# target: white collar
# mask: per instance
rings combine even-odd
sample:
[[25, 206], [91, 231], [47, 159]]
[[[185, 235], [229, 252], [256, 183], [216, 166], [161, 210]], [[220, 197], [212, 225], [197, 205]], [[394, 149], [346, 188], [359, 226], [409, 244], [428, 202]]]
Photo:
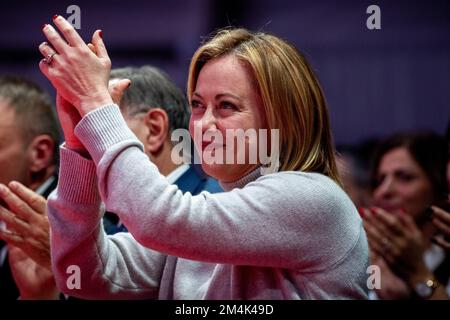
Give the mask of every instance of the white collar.
[[183, 164], [179, 166], [174, 170], [166, 176], [166, 178], [169, 183], [169, 184], [173, 184], [189, 169], [189, 165], [187, 164]]
[[42, 195], [47, 189], [54, 181], [56, 179], [54, 175], [52, 175], [42, 184], [37, 188], [35, 192], [40, 195]]

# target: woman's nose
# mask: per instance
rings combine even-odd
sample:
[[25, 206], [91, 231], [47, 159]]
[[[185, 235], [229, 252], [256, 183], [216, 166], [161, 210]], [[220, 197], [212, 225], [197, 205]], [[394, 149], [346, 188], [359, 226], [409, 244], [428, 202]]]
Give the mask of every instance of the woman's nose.
[[378, 197], [382, 198], [387, 199], [393, 196], [395, 188], [394, 187], [394, 182], [392, 178], [388, 177], [386, 177], [383, 182], [379, 185], [376, 191], [377, 191]]
[[217, 120], [214, 114], [214, 110], [211, 108], [207, 108], [201, 119], [202, 132], [204, 132], [210, 130], [215, 130], [216, 128], [216, 120]]

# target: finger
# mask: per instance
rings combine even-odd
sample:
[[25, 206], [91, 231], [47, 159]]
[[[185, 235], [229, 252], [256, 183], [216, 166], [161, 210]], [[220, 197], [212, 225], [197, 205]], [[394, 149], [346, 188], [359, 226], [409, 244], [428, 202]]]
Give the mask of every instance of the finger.
[[43, 29], [43, 32], [46, 37], [48, 41], [56, 51], [56, 52], [61, 53], [65, 52], [69, 47], [69, 46], [61, 37], [54, 27], [48, 24], [46, 24]]
[[381, 248], [381, 246], [379, 246], [379, 242], [378, 240], [381, 236], [377, 230], [370, 224], [366, 222], [364, 222], [364, 228], [366, 232], [367, 238], [368, 236], [369, 246], [372, 247], [375, 251], [379, 252], [382, 251]]
[[373, 249], [377, 254], [377, 255], [381, 257], [387, 262], [389, 262], [389, 265], [393, 265], [397, 263], [396, 255], [394, 253], [395, 247], [393, 246], [386, 247], [385, 244], [381, 243], [377, 240], [373, 240]]
[[418, 229], [418, 227], [414, 220], [410, 215], [406, 213], [402, 213], [397, 216], [399, 220], [404, 227], [405, 228], [405, 232], [409, 233], [412, 232], [416, 232]]
[[88, 43], [87, 45], [90, 50], [96, 55], [97, 55], [97, 52], [95, 47], [92, 43]]
[[441, 221], [437, 218], [433, 218], [432, 222], [439, 230], [441, 232], [446, 236], [450, 237], [450, 226], [445, 223]]
[[9, 210], [14, 213], [14, 215], [18, 217], [22, 220], [28, 222], [33, 219], [34, 215], [33, 209], [30, 208], [27, 203], [26, 203], [13, 193], [10, 189], [3, 185], [0, 185], [0, 197], [5, 201], [8, 206]]
[[57, 28], [61, 33], [70, 46], [75, 47], [81, 47], [86, 45], [85, 43], [78, 33], [68, 21], [63, 17], [59, 15], [54, 15], [53, 20]]
[[15, 215], [10, 211], [2, 207], [0, 207], [0, 220], [2, 220], [6, 225], [9, 231], [13, 231], [13, 229], [15, 233], [20, 233], [21, 235], [25, 235], [29, 233], [31, 228], [29, 224], [25, 221], [24, 221]]
[[110, 94], [112, 99], [115, 104], [120, 105], [120, 102], [124, 94], [127, 89], [131, 84], [131, 80], [127, 79], [122, 79], [120, 80], [112, 83], [109, 87]]
[[[42, 42], [39, 46], [38, 48], [41, 53], [44, 57], [45, 58], [51, 54], [55, 53], [56, 51], [52, 48], [50, 46], [47, 42]], [[52, 57], [55, 58], [55, 56]]]
[[11, 191], [16, 194], [19, 198], [29, 205], [35, 212], [42, 215], [46, 215], [46, 204], [47, 202], [44, 197], [37, 194], [37, 193], [26, 187], [22, 184], [16, 181], [12, 181], [8, 185]]
[[24, 249], [27, 250], [27, 253], [34, 256], [50, 255], [50, 251], [49, 247], [37, 240], [33, 238], [25, 237], [21, 236], [24, 238], [24, 242], [26, 246], [24, 244]]
[[447, 224], [450, 225], [450, 212], [448, 212], [436, 206], [433, 206], [431, 207], [434, 213], [434, 217], [438, 218], [438, 219]]
[[44, 254], [50, 255], [50, 247], [49, 243], [43, 242], [38, 240], [33, 237], [28, 237], [26, 234], [7, 229], [9, 230], [2, 230], [4, 237], [11, 239], [8, 241], [16, 241], [16, 243], [21, 243], [20, 247], [28, 253], [26, 254], [37, 256]]
[[370, 247], [379, 255], [385, 257], [389, 257], [392, 261], [393, 257], [393, 251], [396, 251], [395, 244], [388, 238], [382, 235], [379, 230], [365, 220], [364, 224], [364, 228], [366, 232], [369, 242]]
[[17, 246], [23, 246], [24, 242], [24, 238], [17, 234], [13, 232], [6, 230], [4, 230], [0, 229], [0, 239], [1, 239], [9, 244]]
[[367, 217], [372, 214], [368, 208], [361, 207], [357, 209], [359, 210], [358, 211], [360, 215], [363, 219]]
[[370, 244], [371, 251], [372, 251], [379, 257], [385, 257], [388, 253], [384, 247], [377, 241], [377, 239], [370, 236], [368, 236]]
[[32, 244], [28, 243], [26, 239], [16, 235], [9, 232], [0, 232], [0, 238], [7, 242], [10, 249], [14, 248], [16, 250], [20, 250], [22, 254], [27, 256], [40, 265], [49, 269], [51, 264], [50, 252], [37, 248]]
[[378, 208], [376, 208], [377, 214], [376, 213], [375, 218], [379, 221], [392, 232], [398, 235], [404, 235], [404, 229], [397, 216], [389, 213], [382, 209]]
[[434, 237], [433, 239], [432, 237], [432, 242], [433, 242], [441, 246], [445, 249], [448, 250], [450, 250], [450, 242], [440, 237]]
[[103, 41], [102, 36], [102, 31], [100, 30], [96, 30], [93, 35], [92, 39], [92, 43], [94, 46], [96, 50], [97, 55], [99, 58], [108, 59], [110, 59], [109, 58], [106, 47]]
[[50, 75], [49, 74], [50, 68], [49, 64], [44, 60], [46, 59], [41, 59], [39, 63], [39, 67], [41, 71], [45, 76], [45, 77], [51, 81]]
[[391, 249], [387, 250], [384, 250], [383, 258], [386, 262], [390, 269], [395, 273], [397, 269], [398, 270], [401, 269], [401, 264], [395, 256], [391, 254]]
[[372, 214], [369, 214], [365, 219], [376, 229], [380, 239], [383, 238], [387, 238], [391, 239], [395, 236], [392, 231], [390, 231], [383, 221], [378, 219], [377, 217], [378, 213], [378, 208], [371, 208], [371, 210]]

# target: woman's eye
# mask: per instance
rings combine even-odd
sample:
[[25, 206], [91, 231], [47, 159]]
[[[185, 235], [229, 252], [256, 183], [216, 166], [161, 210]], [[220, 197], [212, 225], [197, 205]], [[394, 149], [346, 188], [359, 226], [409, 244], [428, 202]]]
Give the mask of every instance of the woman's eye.
[[219, 105], [221, 109], [232, 110], [238, 110], [237, 106], [229, 102], [221, 102], [220, 105]]
[[407, 182], [411, 181], [415, 178], [414, 175], [402, 172], [399, 172], [397, 176], [400, 181]]
[[204, 106], [201, 102], [197, 100], [193, 100], [192, 102], [191, 100], [191, 108], [192, 112], [196, 114], [204, 112]]
[[201, 106], [201, 103], [200, 102], [196, 100], [192, 100], [191, 103], [191, 108], [197, 108]]

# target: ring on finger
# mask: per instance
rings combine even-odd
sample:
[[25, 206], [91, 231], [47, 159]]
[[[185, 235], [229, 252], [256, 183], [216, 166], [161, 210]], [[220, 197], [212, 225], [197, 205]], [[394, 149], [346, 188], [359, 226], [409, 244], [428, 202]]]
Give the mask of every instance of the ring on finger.
[[46, 55], [46, 58], [45, 56], [44, 60], [48, 65], [50, 65], [53, 60], [54, 55], [56, 55], [56, 52], [54, 51]]

